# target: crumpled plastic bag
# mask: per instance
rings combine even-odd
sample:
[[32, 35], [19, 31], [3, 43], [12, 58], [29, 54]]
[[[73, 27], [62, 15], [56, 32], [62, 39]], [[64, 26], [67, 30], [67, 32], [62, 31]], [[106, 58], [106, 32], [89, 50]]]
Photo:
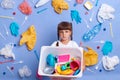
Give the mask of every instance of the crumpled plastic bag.
[[31, 76], [32, 72], [26, 65], [24, 66], [18, 70], [18, 72], [20, 76], [20, 77], [24, 78], [22, 77], [27, 77]]
[[34, 25], [32, 25], [32, 27], [31, 25], [27, 31], [22, 33], [22, 37], [19, 43], [20, 45], [20, 46], [24, 44], [26, 44], [28, 49], [28, 50], [32, 50], [34, 47], [36, 43], [37, 38], [36, 31]]
[[8, 43], [10, 44], [6, 44], [5, 47], [0, 50], [0, 55], [2, 55], [6, 58], [13, 57], [11, 58], [15, 59], [15, 56], [12, 50], [14, 46], [14, 44], [12, 43]]
[[83, 51], [85, 63], [86, 66], [91, 66], [97, 64], [98, 60], [98, 56], [97, 52], [92, 49], [93, 48], [87, 47], [86, 47], [88, 51], [83, 50], [85, 51]]
[[102, 60], [103, 66], [105, 70], [110, 70], [108, 71], [112, 70], [116, 69], [114, 68], [118, 63], [119, 65], [120, 60], [119, 60], [118, 56], [109, 57], [107, 56], [103, 56]]
[[113, 14], [115, 11], [115, 9], [109, 5], [107, 4], [102, 4], [98, 12], [97, 18], [100, 23], [103, 23], [105, 20], [114, 19], [114, 15]]
[[1, 4], [1, 8], [2, 7], [6, 9], [8, 9], [13, 8], [15, 3], [14, 0], [2, 0]]

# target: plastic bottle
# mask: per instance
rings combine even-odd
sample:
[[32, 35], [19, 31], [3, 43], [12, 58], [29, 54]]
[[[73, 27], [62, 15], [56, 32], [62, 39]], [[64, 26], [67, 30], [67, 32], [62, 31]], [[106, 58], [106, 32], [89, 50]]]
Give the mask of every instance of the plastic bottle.
[[99, 24], [95, 26], [90, 30], [83, 35], [83, 41], [89, 41], [95, 37], [100, 31], [101, 29], [102, 23], [99, 23]]

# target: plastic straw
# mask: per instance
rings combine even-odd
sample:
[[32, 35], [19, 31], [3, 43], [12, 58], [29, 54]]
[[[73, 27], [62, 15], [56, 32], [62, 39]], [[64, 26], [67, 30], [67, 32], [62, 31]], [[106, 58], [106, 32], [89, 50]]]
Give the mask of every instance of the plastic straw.
[[5, 18], [10, 19], [14, 19], [14, 17], [6, 16], [0, 16], [0, 18]]
[[39, 57], [36, 50], [34, 52], [37, 59], [39, 62]]
[[5, 60], [7, 61], [0, 62], [0, 64], [2, 64], [10, 62], [14, 62], [14, 60]]
[[28, 17], [29, 16], [25, 16], [24, 20], [21, 25], [21, 26], [24, 25], [25, 21], [27, 21]]
[[4, 36], [3, 36], [1, 32], [0, 35], [4, 40], [6, 40]]
[[24, 62], [21, 60], [12, 64], [20, 64]]
[[90, 28], [90, 27], [85, 19], [84, 20], [85, 24], [86, 22], [87, 28], [91, 29]]
[[37, 15], [38, 14], [48, 9], [49, 8], [45, 8], [39, 11], [37, 11]]
[[93, 17], [95, 12], [93, 11], [89, 20], [91, 23], [93, 19]]
[[5, 25], [4, 26], [6, 33], [7, 37], [8, 35], [9, 34], [7, 29]]
[[14, 74], [11, 70], [9, 66], [7, 66], [7, 68], [11, 73], [13, 76]]
[[89, 72], [96, 73], [94, 71], [89, 68], [86, 68], [86, 70], [91, 71]]
[[102, 58], [97, 65], [95, 67], [96, 71], [98, 69], [100, 64], [102, 63]]
[[110, 31], [112, 38], [113, 36], [113, 32], [112, 27], [112, 23], [108, 24], [110, 25]]
[[105, 41], [103, 40], [99, 40], [101, 41], [94, 41], [100, 43], [105, 43]]

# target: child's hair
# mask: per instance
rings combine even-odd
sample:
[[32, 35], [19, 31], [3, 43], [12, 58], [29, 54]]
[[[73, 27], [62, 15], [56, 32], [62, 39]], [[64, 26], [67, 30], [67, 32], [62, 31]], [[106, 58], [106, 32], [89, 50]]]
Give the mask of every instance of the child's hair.
[[[72, 39], [72, 32], [73, 34], [72, 29], [72, 23], [64, 21], [62, 23], [61, 21], [58, 25], [57, 31], [58, 39], [59, 41], [59, 31], [62, 30], [70, 30], [71, 32], [71, 41]], [[56, 46], [58, 44], [57, 42]]]

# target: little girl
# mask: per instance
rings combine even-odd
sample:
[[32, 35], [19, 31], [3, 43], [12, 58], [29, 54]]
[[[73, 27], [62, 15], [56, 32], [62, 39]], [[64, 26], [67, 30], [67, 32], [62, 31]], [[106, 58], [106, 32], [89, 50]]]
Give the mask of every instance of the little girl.
[[[50, 46], [66, 47], [79, 47], [76, 42], [72, 40], [72, 33], [73, 35], [72, 28], [72, 23], [66, 22], [62, 22], [58, 24], [57, 33], [58, 37], [58, 41], [52, 42], [54, 43]], [[52, 80], [72, 80], [72, 78], [61, 78], [51, 77]], [[83, 67], [84, 68], [85, 68], [84, 64]]]
[[72, 28], [72, 23], [66, 22], [62, 22], [58, 24], [57, 33], [58, 37], [58, 41], [56, 41], [51, 45], [54, 46], [67, 47], [67, 46], [70, 47], [78, 47], [77, 43], [74, 41], [72, 41], [72, 33], [73, 35]]

